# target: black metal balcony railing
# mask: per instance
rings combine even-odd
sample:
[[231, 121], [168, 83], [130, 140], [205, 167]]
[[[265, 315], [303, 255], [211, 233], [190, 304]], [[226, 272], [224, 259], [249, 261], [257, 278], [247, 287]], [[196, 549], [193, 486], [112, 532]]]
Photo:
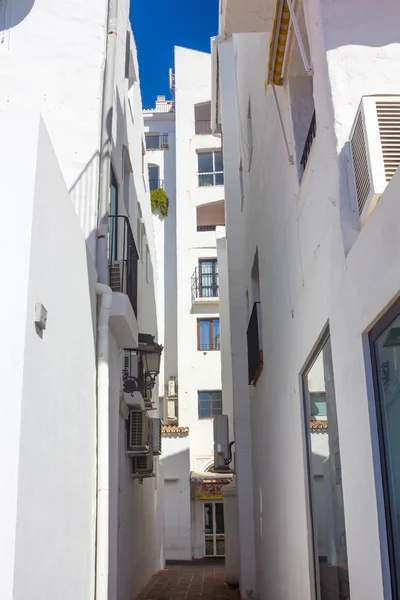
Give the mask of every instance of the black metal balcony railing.
[[224, 175], [223, 171], [215, 171], [217, 172], [198, 173], [198, 187], [207, 187], [211, 186], [224, 185]]
[[[211, 135], [212, 131], [211, 130], [211, 126], [210, 119], [204, 119], [200, 120], [198, 119], [196, 120], [195, 121], [195, 134], [198, 135]], [[221, 133], [221, 126], [219, 123], [216, 128], [216, 133]]]
[[256, 302], [253, 307], [247, 331], [247, 342], [248, 364], [248, 379], [249, 385], [255, 385], [260, 375], [263, 365], [263, 351], [260, 342], [260, 302]]
[[313, 141], [316, 135], [316, 115], [314, 110], [311, 121], [304, 148], [300, 162], [302, 168], [302, 172], [304, 173], [308, 160], [310, 154]]
[[128, 296], [135, 314], [137, 317], [137, 294], [138, 272], [138, 254], [128, 218], [124, 216], [114, 215], [109, 215], [109, 263], [110, 285], [113, 291], [125, 293]]
[[220, 349], [220, 340], [221, 339], [217, 338], [214, 340], [207, 344], [198, 344], [198, 350], [203, 351], [221, 350]]
[[164, 181], [165, 180], [161, 179], [150, 178], [149, 181], [150, 191], [162, 188], [164, 188]]
[[202, 267], [196, 268], [192, 276], [192, 301], [194, 302], [196, 298], [215, 298], [219, 297], [219, 278], [217, 265], [214, 265], [213, 268], [206, 268]]
[[159, 135], [145, 135], [146, 145], [146, 149], [148, 150], [161, 149], [168, 149], [168, 134], [163, 134]]
[[131, 350], [125, 350], [124, 365], [122, 372], [123, 392], [133, 395], [136, 390], [144, 394], [145, 382], [143, 364], [141, 354]]
[[215, 231], [216, 229], [216, 225], [198, 225], [197, 228], [197, 232]]

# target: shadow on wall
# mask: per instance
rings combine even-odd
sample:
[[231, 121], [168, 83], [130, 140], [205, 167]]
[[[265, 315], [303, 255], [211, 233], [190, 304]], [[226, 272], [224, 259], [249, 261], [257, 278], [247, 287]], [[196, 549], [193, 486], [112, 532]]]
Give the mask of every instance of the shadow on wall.
[[13, 28], [23, 21], [31, 11], [36, 0], [0, 0], [0, 33]]

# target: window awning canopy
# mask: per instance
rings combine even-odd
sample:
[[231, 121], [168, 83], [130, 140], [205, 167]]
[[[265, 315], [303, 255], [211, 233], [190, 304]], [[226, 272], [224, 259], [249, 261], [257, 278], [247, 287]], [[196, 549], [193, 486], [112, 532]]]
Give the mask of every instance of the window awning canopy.
[[278, 85], [282, 85], [282, 73], [289, 29], [290, 21], [290, 12], [288, 4], [286, 0], [278, 0], [276, 6], [275, 14], [272, 28], [270, 36], [270, 42], [268, 62], [266, 86], [270, 84]]
[[191, 483], [197, 483], [220, 484], [226, 484], [232, 481], [234, 476], [233, 472], [229, 473], [225, 473], [203, 472], [195, 472], [191, 471], [190, 478]]

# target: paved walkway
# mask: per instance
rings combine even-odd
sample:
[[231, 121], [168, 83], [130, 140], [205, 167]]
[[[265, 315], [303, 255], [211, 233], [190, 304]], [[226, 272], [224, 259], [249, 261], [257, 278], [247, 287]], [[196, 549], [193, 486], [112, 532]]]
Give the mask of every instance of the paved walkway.
[[225, 582], [225, 571], [223, 563], [206, 563], [202, 561], [191, 563], [169, 564], [164, 570], [159, 572], [153, 576], [146, 588], [137, 596], [136, 600], [241, 600], [237, 589], [229, 588]]

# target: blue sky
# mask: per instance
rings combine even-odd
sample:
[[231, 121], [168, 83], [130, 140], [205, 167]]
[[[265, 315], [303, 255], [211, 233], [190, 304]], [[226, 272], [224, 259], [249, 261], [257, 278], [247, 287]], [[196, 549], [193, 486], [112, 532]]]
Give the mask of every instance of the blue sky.
[[174, 46], [182, 46], [202, 51], [210, 52], [210, 37], [217, 35], [218, 21], [218, 0], [131, 0], [131, 9], [130, 14], [133, 31], [137, 45], [142, 95], [143, 104], [153, 104], [157, 94], [165, 94], [169, 99], [168, 71], [173, 65], [173, 52]]

